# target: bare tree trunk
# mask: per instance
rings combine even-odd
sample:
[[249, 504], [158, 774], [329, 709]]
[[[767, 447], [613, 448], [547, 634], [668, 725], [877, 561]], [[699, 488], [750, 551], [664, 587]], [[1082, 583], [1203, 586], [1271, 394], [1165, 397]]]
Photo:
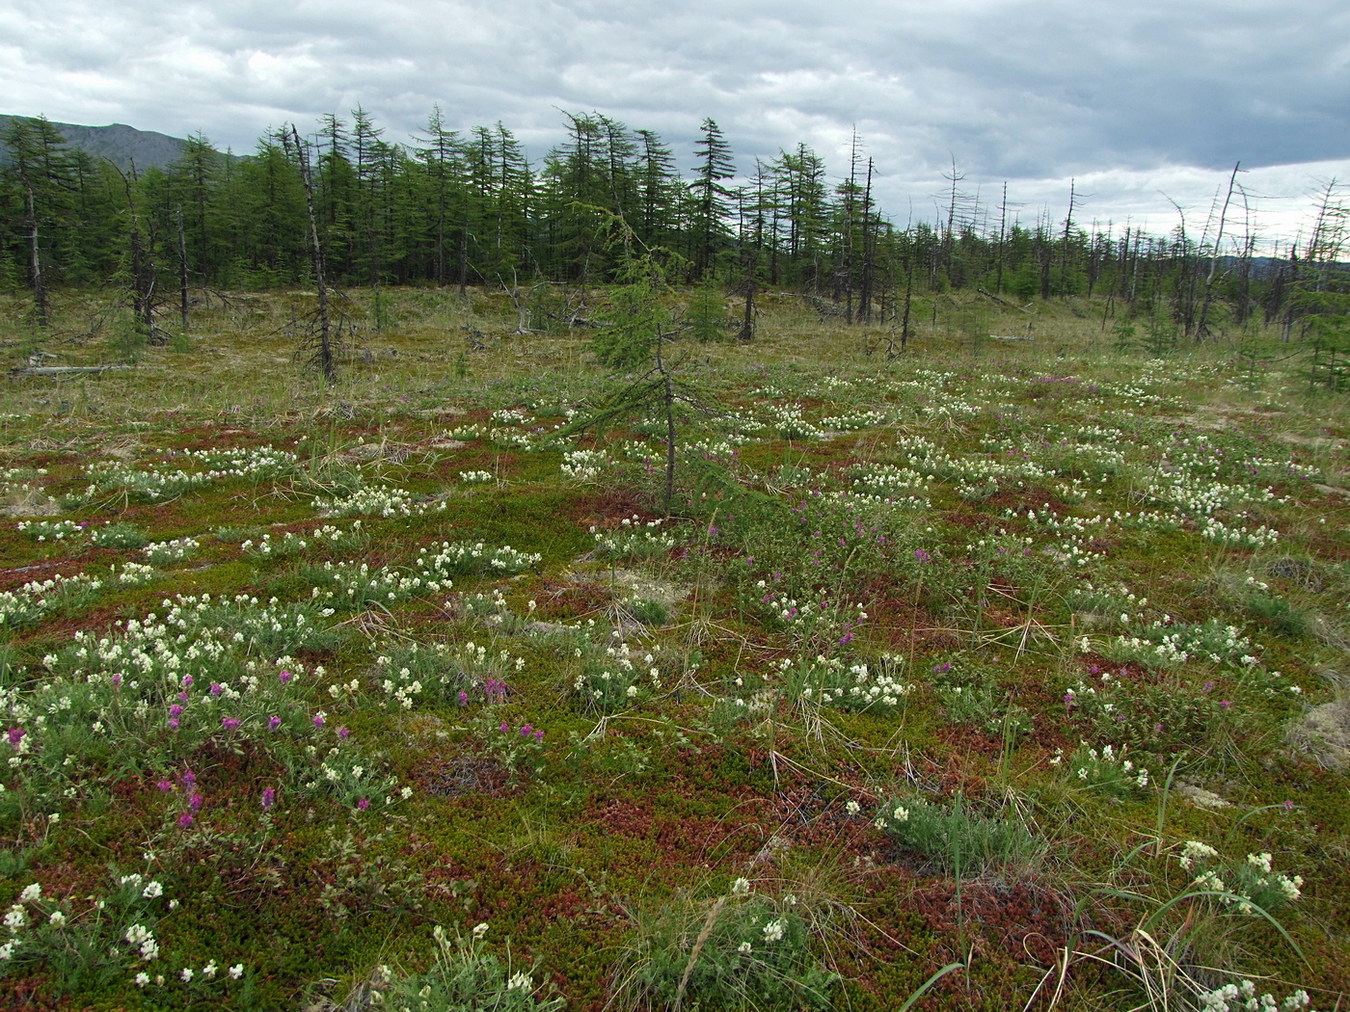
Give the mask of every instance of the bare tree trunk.
[[1201, 305], [1195, 329], [1195, 338], [1197, 342], [1205, 339], [1208, 335], [1208, 317], [1214, 295], [1214, 287], [1228, 208], [1236, 185], [1236, 177], [1240, 169], [1240, 162], [1236, 162], [1231, 174], [1227, 192], [1219, 217], [1217, 232], [1211, 252], [1209, 269], [1205, 280]]
[[180, 286], [180, 315], [182, 328], [186, 331], [189, 325], [189, 276], [184, 224], [184, 217], [181, 207], [177, 209], [176, 218], [178, 241], [179, 276]]
[[36, 201], [32, 185], [25, 180], [25, 191], [28, 219], [31, 261], [30, 276], [34, 294], [36, 322], [38, 326], [45, 329], [49, 323], [49, 305], [41, 254], [39, 225], [36, 209]]
[[336, 370], [331, 339], [324, 257], [314, 210], [312, 185], [307, 154], [300, 140], [296, 127], [292, 123], [291, 134], [296, 148], [306, 202], [312, 248], [312, 262], [317, 284], [319, 337], [318, 358], [325, 380], [331, 384], [336, 381]]

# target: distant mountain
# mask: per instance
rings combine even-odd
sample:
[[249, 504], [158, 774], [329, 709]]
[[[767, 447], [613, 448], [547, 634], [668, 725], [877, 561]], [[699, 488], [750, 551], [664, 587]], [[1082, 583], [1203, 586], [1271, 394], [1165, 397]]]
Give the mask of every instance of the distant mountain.
[[[86, 151], [92, 156], [107, 158], [125, 172], [133, 163], [139, 172], [153, 167], [164, 168], [178, 158], [184, 149], [185, 141], [158, 132], [138, 130], [127, 125], [89, 126], [53, 122], [52, 126], [65, 138], [69, 147]], [[28, 118], [0, 114], [0, 139], [7, 130], [12, 120]], [[8, 162], [8, 150], [0, 143], [0, 166]]]

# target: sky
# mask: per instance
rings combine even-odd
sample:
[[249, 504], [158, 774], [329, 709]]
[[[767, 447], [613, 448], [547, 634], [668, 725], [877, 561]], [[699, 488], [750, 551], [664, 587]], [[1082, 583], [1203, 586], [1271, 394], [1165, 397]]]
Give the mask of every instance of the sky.
[[825, 0], [244, 0], [0, 0], [0, 112], [95, 126], [116, 122], [181, 137], [201, 132], [218, 148], [248, 154], [268, 128], [295, 122], [303, 132], [316, 130], [321, 115], [365, 108], [390, 141], [413, 143], [436, 105], [451, 129], [503, 123], [536, 162], [564, 138], [565, 113], [597, 112], [661, 136], [687, 175], [703, 118], [717, 121], [743, 174], [804, 142], [823, 157], [833, 180], [847, 175], [854, 132], [863, 158], [873, 158], [880, 209], [897, 225], [940, 220], [956, 174], [964, 208], [996, 224], [1006, 182], [1009, 221], [1063, 223], [1073, 186], [1076, 223], [1167, 233], [1181, 222], [1199, 236], [1226, 192], [1235, 162], [1242, 166], [1225, 233], [1288, 241], [1309, 230], [1319, 194], [1332, 179], [1350, 181], [1350, 2], [1339, 0]]

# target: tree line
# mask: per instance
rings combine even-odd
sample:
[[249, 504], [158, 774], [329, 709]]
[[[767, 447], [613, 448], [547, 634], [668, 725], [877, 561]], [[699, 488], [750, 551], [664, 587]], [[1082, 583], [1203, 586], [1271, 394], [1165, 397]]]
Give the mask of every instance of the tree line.
[[1256, 257], [1257, 238], [1232, 206], [1244, 197], [1234, 175], [1224, 202], [1195, 224], [1178, 207], [1179, 225], [1165, 236], [1079, 223], [1072, 187], [1063, 218], [1021, 222], [1006, 194], [992, 207], [962, 190], [955, 165], [934, 222], [897, 227], [874, 198], [876, 167], [855, 142], [843, 177], [830, 177], [823, 159], [806, 144], [738, 168], [729, 142], [713, 119], [704, 119], [688, 173], [679, 172], [676, 154], [653, 130], [633, 129], [601, 113], [565, 113], [566, 139], [533, 165], [503, 124], [449, 130], [438, 107], [412, 144], [391, 143], [360, 106], [347, 116], [326, 115], [306, 137], [289, 127], [264, 133], [250, 156], [222, 156], [201, 133], [187, 139], [180, 158], [163, 169], [125, 170], [70, 147], [47, 120], [14, 118], [2, 139], [9, 160], [0, 173], [0, 288], [31, 291], [35, 323], [46, 324], [49, 293], [64, 286], [123, 285], [140, 317], [186, 296], [189, 288], [260, 289], [313, 283], [318, 252], [331, 285], [517, 286], [538, 281], [584, 287], [613, 283], [626, 255], [608, 240], [616, 217], [640, 247], [670, 253], [682, 282], [720, 284], [748, 294], [765, 285], [802, 292], [829, 313], [854, 324], [905, 319], [912, 296], [972, 289], [1018, 303], [1076, 295], [1103, 295], [1176, 339], [1212, 337], [1256, 321], [1343, 335], [1349, 279], [1343, 265], [1348, 214], [1339, 184], [1330, 181], [1305, 239], [1278, 258]]

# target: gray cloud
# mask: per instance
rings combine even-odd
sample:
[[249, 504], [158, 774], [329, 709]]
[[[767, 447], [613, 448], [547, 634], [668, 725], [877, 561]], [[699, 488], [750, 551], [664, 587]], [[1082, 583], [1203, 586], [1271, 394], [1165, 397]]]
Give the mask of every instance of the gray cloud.
[[[85, 123], [117, 121], [179, 135], [201, 130], [217, 144], [247, 152], [267, 127], [295, 120], [303, 129], [360, 103], [393, 140], [410, 140], [437, 103], [455, 128], [502, 121], [539, 157], [562, 137], [562, 110], [597, 111], [662, 134], [687, 169], [701, 118], [715, 117], [733, 145], [741, 171], [803, 141], [817, 149], [837, 176], [845, 172], [853, 127], [877, 166], [883, 204], [897, 219], [925, 216], [954, 157], [966, 188], [988, 198], [1005, 181], [1029, 209], [1058, 189], [1066, 203], [1069, 176], [1095, 180], [1084, 214], [1118, 220], [1168, 206], [1156, 189], [1184, 190], [1185, 202], [1204, 202], [1237, 158], [1273, 181], [1285, 165], [1344, 174], [1350, 162], [1350, 11], [1341, 0], [1305, 0], [1295, 13], [1275, 0], [1141, 0], [1129, 5], [1083, 0], [857, 0], [849, 5], [787, 0], [600, 3], [593, 0], [431, 0], [304, 0], [300, 3], [142, 0], [133, 6], [93, 0], [0, 2], [0, 88], [9, 111]], [[1272, 221], [1285, 205], [1271, 202]]]

